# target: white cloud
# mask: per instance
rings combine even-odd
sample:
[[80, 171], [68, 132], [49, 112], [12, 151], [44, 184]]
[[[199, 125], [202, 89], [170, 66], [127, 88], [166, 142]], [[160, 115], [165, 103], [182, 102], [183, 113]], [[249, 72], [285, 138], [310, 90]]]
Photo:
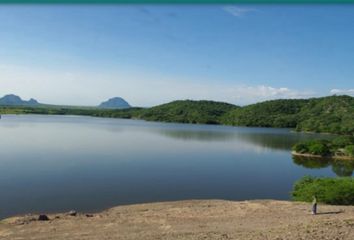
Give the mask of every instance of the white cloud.
[[331, 95], [332, 94], [343, 95], [354, 95], [354, 89], [334, 89], [330, 90]]
[[290, 89], [286, 87], [276, 87], [264, 85], [251, 85], [235, 83], [226, 83], [223, 81], [205, 82], [197, 81], [194, 79], [182, 79], [177, 77], [148, 73], [130, 72], [121, 70], [96, 72], [92, 72], [69, 69], [65, 71], [43, 69], [39, 68], [19, 66], [6, 66], [0, 64], [0, 96], [10, 93], [19, 95], [24, 99], [34, 98], [41, 102], [55, 104], [92, 105], [97, 105], [101, 102], [111, 97], [118, 96], [122, 97], [128, 101], [131, 105], [138, 106], [151, 106], [160, 104], [175, 100], [186, 99], [203, 100], [211, 100], [228, 102], [239, 105], [243, 105], [271, 99], [288, 98], [304, 98], [316, 96], [312, 91]]
[[258, 85], [254, 86], [250, 85], [237, 85], [231, 84], [227, 86], [216, 86], [210, 87], [215, 95], [215, 99], [217, 99], [237, 104], [242, 105], [268, 100], [277, 99], [285, 99], [283, 98], [292, 99], [305, 98], [312, 97], [317, 94], [312, 91], [305, 90], [301, 91], [282, 87], [278, 88], [264, 85]]
[[239, 18], [251, 12], [255, 12], [257, 11], [256, 9], [248, 8], [233, 6], [227, 6], [222, 8], [224, 11], [234, 16]]

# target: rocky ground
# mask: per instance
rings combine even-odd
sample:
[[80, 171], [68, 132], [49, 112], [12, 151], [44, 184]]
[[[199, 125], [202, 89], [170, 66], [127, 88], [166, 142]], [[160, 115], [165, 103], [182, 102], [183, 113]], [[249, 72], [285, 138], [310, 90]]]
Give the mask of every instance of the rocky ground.
[[49, 221], [38, 221], [38, 215], [31, 215], [6, 219], [0, 222], [0, 239], [89, 239], [101, 240], [110, 239], [130, 239], [135, 240], [142, 239], [146, 240], [171, 239], [249, 239], [255, 240], [280, 239], [298, 239], [310, 240], [314, 239], [323, 240], [327, 239], [336, 240], [343, 239], [354, 240], [354, 206], [340, 206], [318, 205], [319, 214], [314, 216], [310, 214], [310, 204], [284, 201], [262, 200], [237, 202], [218, 200], [191, 200], [189, 201], [169, 202], [123, 206], [116, 207], [96, 214], [88, 214], [78, 213], [75, 217], [68, 214], [48, 214]]

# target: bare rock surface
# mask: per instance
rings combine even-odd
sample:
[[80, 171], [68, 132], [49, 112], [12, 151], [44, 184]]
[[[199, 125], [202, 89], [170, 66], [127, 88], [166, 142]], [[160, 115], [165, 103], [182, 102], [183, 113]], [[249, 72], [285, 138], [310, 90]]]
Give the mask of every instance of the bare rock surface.
[[148, 240], [169, 239], [234, 239], [265, 240], [270, 239], [285, 240], [324, 240], [328, 239], [335, 240], [354, 240], [354, 206], [340, 206], [318, 205], [319, 214], [314, 216], [310, 214], [310, 204], [285, 201], [263, 200], [245, 201], [239, 202], [219, 200], [189, 200], [184, 201], [141, 204], [115, 207], [99, 213], [91, 214], [77, 214], [74, 218], [65, 214], [48, 214], [50, 221], [37, 221], [35, 215], [30, 215], [5, 219], [0, 222], [0, 239], [86, 239], [125, 239], [129, 240], [144, 239]]

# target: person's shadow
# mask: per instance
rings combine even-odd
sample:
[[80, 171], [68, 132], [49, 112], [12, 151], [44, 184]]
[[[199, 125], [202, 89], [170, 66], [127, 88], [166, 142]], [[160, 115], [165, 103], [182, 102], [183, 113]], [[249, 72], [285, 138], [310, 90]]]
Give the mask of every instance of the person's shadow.
[[325, 212], [317, 212], [316, 215], [320, 215], [331, 214], [339, 214], [344, 212], [341, 210], [337, 211]]

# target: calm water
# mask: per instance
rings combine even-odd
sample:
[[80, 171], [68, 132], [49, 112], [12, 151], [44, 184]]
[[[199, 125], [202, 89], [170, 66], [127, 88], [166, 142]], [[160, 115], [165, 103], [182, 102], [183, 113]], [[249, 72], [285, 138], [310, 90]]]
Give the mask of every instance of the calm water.
[[292, 133], [289, 129], [249, 128], [202, 125], [170, 124], [130, 120], [69, 116], [4, 115], [0, 121], [0, 218], [12, 215], [33, 212], [48, 212], [67, 211], [73, 209], [81, 211], [94, 211], [122, 204], [187, 199], [224, 199], [239, 200], [264, 198], [281, 199], [288, 199], [294, 181], [305, 175], [323, 176], [352, 175], [353, 165], [328, 162], [308, 161], [291, 158], [290, 149], [296, 141], [322, 136], [311, 134]]

